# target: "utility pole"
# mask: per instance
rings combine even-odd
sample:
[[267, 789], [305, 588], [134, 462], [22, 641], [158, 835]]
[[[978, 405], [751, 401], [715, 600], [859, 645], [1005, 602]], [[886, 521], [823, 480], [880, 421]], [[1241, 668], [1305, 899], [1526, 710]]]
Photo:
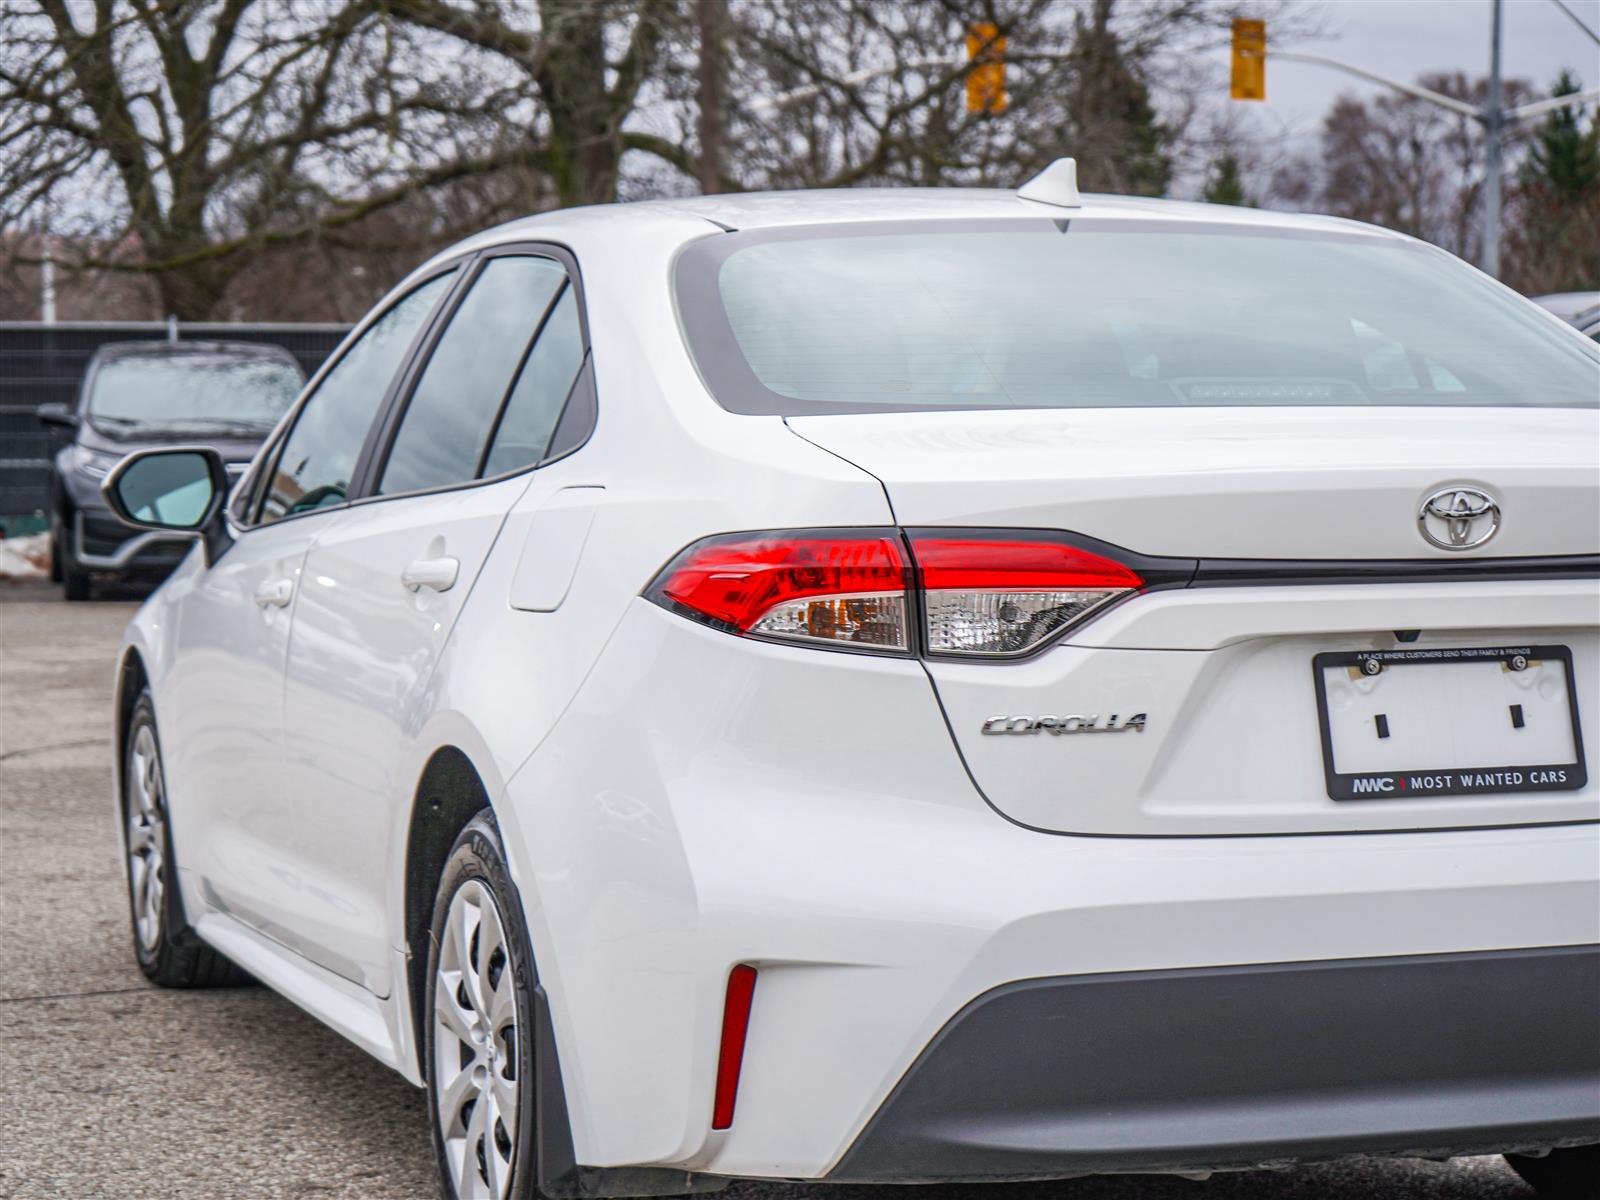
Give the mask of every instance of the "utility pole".
[[1502, 196], [1502, 135], [1506, 116], [1502, 104], [1501, 59], [1502, 24], [1502, 0], [1492, 0], [1490, 63], [1486, 104], [1481, 118], [1485, 131], [1487, 161], [1484, 202], [1484, 229], [1481, 267], [1489, 276], [1500, 278], [1500, 239]]
[[55, 281], [54, 249], [51, 234], [47, 230], [42, 233], [43, 249], [40, 274], [41, 322], [48, 325], [55, 324], [57, 317]]
[[699, 178], [702, 194], [715, 194], [721, 191], [723, 147], [722, 88], [724, 70], [721, 25], [725, 0], [697, 0], [700, 66], [698, 97]]
[[[1232, 97], [1237, 100], [1265, 100], [1264, 61], [1271, 60], [1305, 63], [1330, 68], [1386, 87], [1476, 121], [1484, 129], [1487, 165], [1484, 189], [1484, 223], [1481, 268], [1498, 279], [1500, 264], [1500, 230], [1502, 211], [1503, 138], [1506, 127], [1565, 107], [1600, 99], [1600, 87], [1508, 108], [1504, 107], [1501, 73], [1502, 0], [1493, 0], [1488, 95], [1480, 106], [1320, 55], [1271, 50], [1266, 47], [1266, 32], [1262, 21], [1234, 20]], [[1600, 38], [1579, 23], [1593, 40], [1600, 42]], [[1568, 15], [1578, 19], [1556, 0]]]

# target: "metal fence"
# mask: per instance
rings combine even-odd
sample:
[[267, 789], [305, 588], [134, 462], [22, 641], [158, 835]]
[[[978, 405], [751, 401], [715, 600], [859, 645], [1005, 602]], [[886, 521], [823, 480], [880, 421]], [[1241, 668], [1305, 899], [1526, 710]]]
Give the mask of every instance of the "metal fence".
[[93, 352], [104, 343], [139, 340], [221, 340], [279, 344], [296, 356], [309, 377], [345, 335], [347, 326], [315, 324], [130, 323], [42, 323], [0, 322], [0, 516], [27, 516], [41, 511], [48, 502], [47, 484], [50, 461], [71, 432], [42, 425], [34, 414], [39, 405], [52, 402], [74, 404], [80, 379]]

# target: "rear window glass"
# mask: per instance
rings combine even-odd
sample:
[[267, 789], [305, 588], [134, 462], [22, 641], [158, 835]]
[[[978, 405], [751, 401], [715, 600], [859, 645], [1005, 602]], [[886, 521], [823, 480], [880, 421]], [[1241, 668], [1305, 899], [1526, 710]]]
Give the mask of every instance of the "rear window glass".
[[169, 434], [260, 436], [270, 431], [299, 395], [304, 377], [292, 361], [219, 352], [195, 351], [163, 356], [151, 354], [109, 358], [94, 371], [87, 409], [91, 423], [114, 436], [153, 431]]
[[1533, 308], [1439, 251], [1374, 236], [1229, 231], [1216, 226], [1175, 233], [1129, 222], [1117, 227], [1030, 221], [949, 228], [909, 225], [764, 231], [709, 238], [686, 251], [677, 270], [678, 301], [693, 353], [720, 404], [736, 412], [785, 414], [973, 408], [1399, 405], [1595, 407], [1600, 398], [1600, 356]]

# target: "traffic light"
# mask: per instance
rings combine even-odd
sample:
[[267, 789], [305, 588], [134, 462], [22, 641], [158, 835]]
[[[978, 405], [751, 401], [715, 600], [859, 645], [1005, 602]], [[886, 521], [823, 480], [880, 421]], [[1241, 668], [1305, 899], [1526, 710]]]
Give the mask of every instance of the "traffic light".
[[993, 23], [975, 22], [969, 25], [966, 40], [967, 59], [972, 64], [965, 81], [967, 111], [995, 114], [1003, 113], [1009, 105], [1005, 90], [1005, 55], [1007, 40]]
[[1230, 95], [1233, 100], [1265, 101], [1266, 96], [1265, 65], [1266, 57], [1266, 24], [1264, 20], [1235, 18], [1232, 27], [1232, 57]]

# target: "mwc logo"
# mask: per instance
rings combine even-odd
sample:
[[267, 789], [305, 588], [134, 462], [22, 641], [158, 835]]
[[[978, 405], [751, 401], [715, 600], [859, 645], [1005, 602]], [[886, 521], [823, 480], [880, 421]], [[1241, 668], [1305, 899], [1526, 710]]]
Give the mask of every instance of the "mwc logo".
[[1393, 793], [1396, 789], [1394, 777], [1371, 777], [1352, 780], [1351, 789], [1354, 794], [1378, 794]]

